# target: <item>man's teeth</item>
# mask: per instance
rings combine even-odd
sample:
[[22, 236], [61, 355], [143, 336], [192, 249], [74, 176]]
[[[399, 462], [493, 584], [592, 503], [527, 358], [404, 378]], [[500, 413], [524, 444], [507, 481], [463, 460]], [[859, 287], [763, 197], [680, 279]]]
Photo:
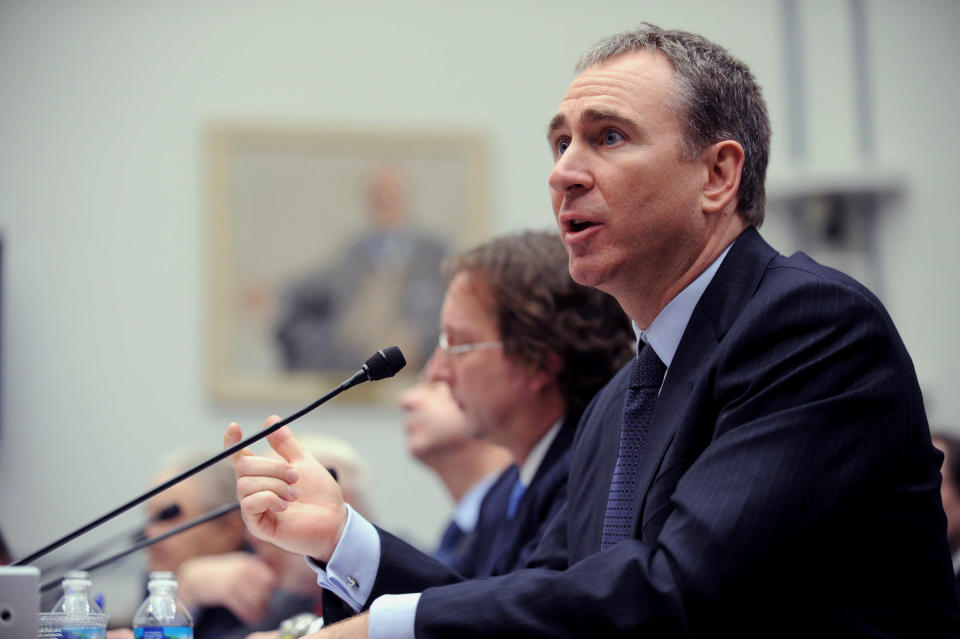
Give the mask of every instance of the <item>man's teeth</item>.
[[573, 231], [579, 231], [584, 229], [591, 225], [590, 221], [580, 220], [573, 220], [570, 226]]

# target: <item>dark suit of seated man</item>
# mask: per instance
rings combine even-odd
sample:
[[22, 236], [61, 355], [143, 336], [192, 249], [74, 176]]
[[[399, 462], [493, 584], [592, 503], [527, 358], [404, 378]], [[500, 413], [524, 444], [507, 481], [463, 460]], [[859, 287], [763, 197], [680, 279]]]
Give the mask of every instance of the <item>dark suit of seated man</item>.
[[[529, 456], [541, 461], [528, 467], [535, 470], [522, 497], [514, 492], [520, 473], [509, 450], [477, 436], [480, 432], [456, 402], [445, 379], [447, 366], [442, 350], [438, 349], [427, 361], [420, 381], [400, 395], [399, 402], [405, 413], [407, 444], [410, 453], [436, 473], [453, 497], [458, 498], [453, 520], [445, 535], [439, 551], [432, 553], [433, 557], [462, 576], [468, 578], [503, 573], [525, 563], [549, 516], [558, 510], [565, 496], [570, 447], [577, 420], [566, 418], [560, 430], [540, 440], [538, 453]], [[622, 340], [623, 357], [629, 357], [628, 341]], [[547, 242], [554, 242], [554, 238], [544, 237]]]
[[[647, 26], [604, 40], [585, 54], [547, 132], [555, 163], [549, 178], [553, 207], [575, 281], [612, 293], [636, 324], [643, 345], [634, 364], [620, 373], [587, 408], [574, 442], [566, 506], [547, 529], [527, 570], [361, 602], [370, 609], [313, 637], [810, 637], [960, 637], [960, 607], [954, 587], [939, 491], [939, 454], [932, 446], [915, 370], [893, 323], [875, 296], [851, 279], [800, 254], [784, 258], [760, 238], [770, 129], [763, 98], [747, 66], [701, 36]], [[326, 562], [350, 536], [345, 515], [315, 492], [311, 508], [290, 496], [284, 468], [248, 468], [241, 474], [247, 526]], [[379, 582], [399, 569], [384, 562], [377, 556]], [[307, 541], [298, 525], [320, 535]]]

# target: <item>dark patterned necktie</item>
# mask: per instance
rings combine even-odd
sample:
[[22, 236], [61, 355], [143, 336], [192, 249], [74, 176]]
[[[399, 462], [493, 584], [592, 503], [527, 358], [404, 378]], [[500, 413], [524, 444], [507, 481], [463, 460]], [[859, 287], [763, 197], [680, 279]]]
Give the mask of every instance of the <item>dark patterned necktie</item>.
[[644, 345], [634, 363], [631, 373], [630, 386], [626, 394], [622, 419], [618, 456], [609, 492], [602, 533], [601, 550], [633, 537], [633, 527], [637, 506], [637, 493], [636, 484], [645, 450], [645, 443], [652, 420], [657, 396], [666, 368], [654, 351], [649, 345]]

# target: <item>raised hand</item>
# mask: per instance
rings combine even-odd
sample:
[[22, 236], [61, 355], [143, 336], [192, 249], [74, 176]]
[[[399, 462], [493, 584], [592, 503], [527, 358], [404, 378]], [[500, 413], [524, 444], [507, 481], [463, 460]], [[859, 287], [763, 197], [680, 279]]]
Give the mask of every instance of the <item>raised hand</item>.
[[[281, 459], [256, 456], [248, 449], [244, 449], [229, 457], [237, 478], [237, 492], [245, 525], [253, 535], [289, 551], [308, 555], [324, 562], [328, 561], [346, 525], [347, 511], [339, 485], [319, 462], [302, 448], [288, 428], [284, 427], [266, 437], [268, 442]], [[224, 447], [232, 446], [243, 438], [239, 424], [230, 423], [224, 437]], [[272, 415], [264, 424], [267, 428], [280, 419]]]

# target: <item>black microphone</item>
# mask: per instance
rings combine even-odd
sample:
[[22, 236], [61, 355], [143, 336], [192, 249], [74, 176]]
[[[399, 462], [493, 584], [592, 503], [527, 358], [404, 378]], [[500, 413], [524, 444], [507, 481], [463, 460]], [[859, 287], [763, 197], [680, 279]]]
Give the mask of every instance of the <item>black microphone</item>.
[[361, 368], [350, 378], [344, 381], [342, 385], [346, 384], [346, 389], [366, 381], [375, 381], [393, 376], [406, 365], [405, 358], [398, 347], [394, 346], [378, 351], [365, 362]]
[[364, 363], [362, 367], [351, 377], [310, 405], [228, 448], [165, 482], [151, 489], [102, 516], [31, 554], [11, 564], [13, 566], [23, 566], [45, 555], [68, 542], [91, 530], [188, 478], [206, 468], [228, 457], [308, 413], [344, 391], [366, 381], [375, 381], [395, 375], [406, 364], [405, 359], [398, 347], [393, 346], [378, 351]]
[[119, 533], [104, 540], [76, 555], [41, 568], [41, 572], [52, 572], [61, 571], [66, 567], [79, 565], [109, 548], [114, 547], [122, 541], [137, 543], [146, 539], [147, 526], [152, 523], [166, 521], [178, 517], [181, 512], [180, 506], [176, 504], [170, 504], [148, 519], [147, 524]]

